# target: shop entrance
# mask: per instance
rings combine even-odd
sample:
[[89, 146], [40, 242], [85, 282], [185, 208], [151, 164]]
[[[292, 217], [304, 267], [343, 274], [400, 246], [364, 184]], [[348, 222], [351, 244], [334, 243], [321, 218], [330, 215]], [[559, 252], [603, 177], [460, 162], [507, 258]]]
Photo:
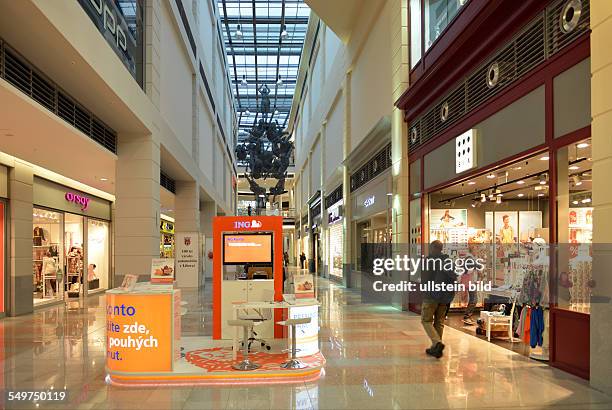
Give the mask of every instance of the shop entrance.
[[47, 303], [76, 298], [83, 296], [86, 288], [85, 283], [86, 279], [88, 293], [109, 289], [110, 253], [110, 222], [85, 217], [80, 215], [39, 208], [34, 208], [33, 215], [33, 297], [35, 306]]
[[[424, 245], [438, 239], [444, 244], [444, 252], [452, 258], [479, 258], [485, 261], [484, 270], [467, 272], [457, 280], [466, 285], [472, 280], [492, 283], [493, 291], [457, 292], [449, 308], [447, 325], [482, 338], [486, 337], [486, 314], [479, 311], [504, 310], [506, 315], [512, 317], [508, 324], [493, 329], [491, 341], [530, 357], [548, 360], [549, 306], [560, 307], [586, 313], [590, 305], [591, 243], [592, 239], [591, 176], [592, 161], [589, 140], [562, 147], [557, 153], [554, 173], [550, 167], [551, 161], [549, 152], [544, 152], [491, 169], [455, 184], [441, 187], [427, 193], [423, 199]], [[534, 310], [541, 310], [545, 323], [543, 344], [533, 343], [529, 320]], [[550, 285], [559, 283], [559, 287], [551, 292]], [[551, 214], [550, 203], [556, 204]]]

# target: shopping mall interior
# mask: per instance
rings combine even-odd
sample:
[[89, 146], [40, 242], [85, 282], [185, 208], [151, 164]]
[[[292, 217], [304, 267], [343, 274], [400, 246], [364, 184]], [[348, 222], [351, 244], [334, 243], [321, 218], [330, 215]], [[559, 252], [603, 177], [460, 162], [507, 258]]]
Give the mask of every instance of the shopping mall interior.
[[83, 409], [612, 409], [612, 279], [612, 196], [608, 177], [612, 174], [612, 101], [609, 90], [612, 83], [612, 1], [593, 0], [0, 0], [0, 408]]

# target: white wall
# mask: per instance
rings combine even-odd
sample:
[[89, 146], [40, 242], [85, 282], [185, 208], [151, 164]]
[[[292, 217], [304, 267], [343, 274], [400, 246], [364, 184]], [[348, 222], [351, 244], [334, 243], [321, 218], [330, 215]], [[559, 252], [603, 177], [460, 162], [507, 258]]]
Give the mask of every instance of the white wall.
[[328, 27], [326, 27], [325, 32], [325, 70], [324, 74], [326, 78], [330, 74], [336, 57], [342, 45], [341, 41], [332, 30]]
[[171, 10], [167, 7], [162, 7], [161, 19], [160, 86], [160, 109], [161, 113], [184, 147], [189, 153], [192, 149], [192, 87], [193, 73], [186, 49], [172, 21]]
[[311, 158], [310, 165], [311, 184], [309, 196], [310, 198], [321, 186], [321, 145], [319, 141], [314, 146]]
[[351, 146], [355, 147], [381, 118], [391, 112], [393, 108], [391, 80], [391, 49], [388, 32], [389, 28], [383, 22], [388, 21], [388, 14], [391, 8], [387, 6], [368, 35], [364, 48], [355, 65], [351, 79]]
[[319, 47], [316, 53], [313, 57], [312, 62], [312, 66], [310, 80], [310, 107], [317, 107], [322, 90], [324, 82], [324, 78], [323, 74], [324, 70], [323, 64], [324, 64], [323, 52], [324, 47]]
[[338, 168], [343, 159], [343, 149], [342, 142], [344, 130], [344, 106], [345, 102], [343, 93], [341, 93], [330, 111], [326, 128], [325, 133], [326, 142], [324, 155], [325, 161], [325, 171], [324, 180], [326, 181], [331, 177]]
[[212, 181], [213, 179], [213, 150], [209, 148], [214, 145], [213, 144], [215, 136], [214, 129], [214, 122], [207, 105], [205, 101], [206, 98], [200, 91], [199, 96], [198, 112], [200, 146], [199, 153], [199, 166], [203, 173]]

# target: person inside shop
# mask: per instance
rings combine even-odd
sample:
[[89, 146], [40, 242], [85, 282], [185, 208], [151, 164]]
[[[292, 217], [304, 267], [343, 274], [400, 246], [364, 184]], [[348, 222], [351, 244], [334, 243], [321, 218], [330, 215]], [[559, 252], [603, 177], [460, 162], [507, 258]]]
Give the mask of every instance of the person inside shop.
[[300, 265], [301, 269], [304, 269], [305, 267], [306, 256], [304, 252], [302, 250], [302, 253], [300, 255]]
[[251, 216], [252, 214], [252, 206], [249, 204], [247, 208], [248, 216]]
[[424, 293], [421, 311], [421, 319], [422, 325], [427, 335], [430, 339], [432, 343], [430, 347], [426, 349], [426, 354], [438, 358], [442, 357], [445, 346], [442, 341], [445, 317], [448, 305], [454, 299], [454, 291], [448, 290], [439, 290], [433, 289], [433, 285], [450, 285], [455, 282], [456, 278], [455, 272], [447, 267], [445, 262], [449, 257], [443, 253], [443, 246], [442, 242], [438, 240], [434, 240], [429, 247], [429, 256], [426, 258], [424, 268], [422, 271], [422, 284], [430, 283], [430, 289]]
[[287, 251], [284, 251], [283, 256], [284, 262], [284, 266], [287, 267], [289, 263], [289, 256]]

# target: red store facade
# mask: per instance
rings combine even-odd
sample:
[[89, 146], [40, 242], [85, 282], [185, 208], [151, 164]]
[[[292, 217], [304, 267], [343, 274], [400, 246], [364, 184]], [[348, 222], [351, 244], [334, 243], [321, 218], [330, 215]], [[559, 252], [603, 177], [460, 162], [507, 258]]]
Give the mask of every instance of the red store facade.
[[[592, 258], [592, 180], [590, 86], [590, 5], [588, 0], [525, 1], [517, 2], [512, 0], [443, 2], [427, 0], [409, 0], [410, 45], [411, 54], [410, 87], [395, 104], [403, 110], [409, 136], [410, 186], [410, 241], [415, 252], [424, 253], [428, 243], [437, 238], [448, 244], [490, 244], [497, 254], [492, 256], [487, 279], [499, 290], [494, 295], [516, 306], [545, 309], [547, 342], [536, 353], [527, 346], [526, 354], [583, 378], [589, 378], [590, 289], [594, 286], [591, 274]], [[527, 283], [537, 288], [537, 297], [522, 298], [519, 288]], [[420, 311], [420, 299], [413, 296], [408, 302], [409, 310]], [[479, 295], [481, 305], [491, 295]], [[456, 308], [466, 302], [457, 300]]]

